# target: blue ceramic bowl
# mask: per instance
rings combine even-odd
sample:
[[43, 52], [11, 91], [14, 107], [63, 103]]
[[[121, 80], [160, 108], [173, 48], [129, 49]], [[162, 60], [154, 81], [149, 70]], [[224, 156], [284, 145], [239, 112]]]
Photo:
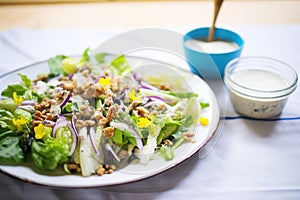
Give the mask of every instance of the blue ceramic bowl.
[[214, 40], [223, 40], [236, 43], [237, 47], [231, 51], [220, 53], [208, 53], [204, 51], [196, 50], [185, 43], [189, 40], [206, 40], [208, 36], [209, 31], [208, 27], [201, 28], [195, 29], [189, 32], [184, 35], [184, 50], [186, 59], [189, 64], [191, 71], [205, 79], [216, 79], [223, 78], [224, 74], [224, 70], [227, 63], [233, 59], [240, 56], [244, 45], [244, 40], [236, 33], [226, 29], [218, 28], [215, 29]]

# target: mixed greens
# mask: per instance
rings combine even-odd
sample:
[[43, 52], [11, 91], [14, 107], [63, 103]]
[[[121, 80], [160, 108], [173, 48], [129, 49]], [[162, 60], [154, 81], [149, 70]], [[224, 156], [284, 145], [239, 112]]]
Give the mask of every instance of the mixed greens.
[[[87, 48], [80, 59], [61, 55], [51, 58], [48, 62], [50, 73], [38, 75], [33, 81], [24, 74], [18, 74], [20, 78], [20, 83], [10, 85], [1, 93], [0, 108], [0, 165], [21, 165], [27, 162], [33, 162], [35, 167], [45, 171], [51, 171], [63, 166], [66, 173], [74, 173], [89, 176], [95, 174], [102, 175], [123, 167], [134, 161], [145, 164], [155, 157], [162, 156], [166, 161], [174, 159], [174, 150], [184, 142], [192, 142], [194, 134], [188, 131], [198, 120], [198, 114], [194, 114], [197, 107], [204, 109], [210, 105], [206, 102], [198, 102], [196, 93], [183, 91], [178, 93], [162, 83], [156, 82], [148, 82], [137, 76], [124, 55], [119, 56], [107, 65], [105, 61], [105, 53], [91, 55]], [[207, 125], [207, 119], [202, 118], [201, 124]]]

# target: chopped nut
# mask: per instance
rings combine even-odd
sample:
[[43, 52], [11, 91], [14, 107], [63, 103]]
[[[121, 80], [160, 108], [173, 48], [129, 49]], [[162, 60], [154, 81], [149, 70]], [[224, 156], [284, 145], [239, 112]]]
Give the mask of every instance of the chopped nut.
[[60, 76], [59, 81], [69, 81], [69, 77], [61, 77]]
[[112, 138], [114, 134], [114, 127], [107, 127], [103, 129], [103, 134], [108, 138]]
[[43, 122], [38, 120], [34, 120], [33, 119], [32, 124], [34, 127], [39, 125], [39, 124]]
[[190, 137], [194, 137], [194, 134], [192, 133], [186, 132], [184, 135], [184, 136], [192, 138]]
[[53, 127], [54, 122], [58, 119], [53, 114], [49, 113], [50, 111], [51, 106], [51, 102], [55, 102], [55, 100], [49, 100], [48, 98], [44, 98], [42, 102], [39, 104], [35, 105], [35, 111], [33, 115], [33, 117], [34, 121], [32, 122], [33, 128], [41, 123], [48, 127]]
[[92, 119], [96, 119], [98, 121], [104, 118], [102, 114], [103, 113], [97, 112], [92, 116]]
[[86, 122], [87, 126], [94, 126], [95, 125], [95, 121], [91, 120], [87, 120]]
[[100, 176], [104, 174], [105, 172], [105, 167], [104, 169], [103, 165], [99, 165], [96, 171], [96, 174]]
[[86, 126], [85, 122], [82, 120], [76, 120], [75, 127], [77, 128], [81, 128]]
[[42, 114], [42, 112], [38, 110], [36, 110], [33, 116], [35, 120], [36, 119], [41, 119], [44, 120], [42, 119], [46, 117]]
[[131, 105], [130, 103], [128, 110], [129, 108], [129, 112], [130, 111], [134, 109], [139, 105], [141, 104], [141, 101], [135, 100], [131, 102]]
[[110, 169], [115, 170], [117, 168], [113, 165], [107, 165], [106, 163], [105, 167], [106, 169]]
[[112, 172], [115, 170], [110, 169], [107, 170], [103, 173], [108, 174], [114, 173]]
[[74, 91], [73, 90], [76, 86], [76, 82], [74, 81], [70, 82], [66, 82], [62, 85], [63, 89], [70, 91]]
[[110, 174], [114, 172], [116, 168], [114, 165], [110, 165], [106, 164], [105, 166], [105, 170], [106, 169], [104, 173], [106, 174]]
[[116, 168], [114, 165], [109, 165], [105, 164], [104, 167], [101, 163], [97, 168], [96, 170], [96, 174], [100, 176], [104, 174], [110, 174], [114, 172]]
[[152, 110], [150, 114], [155, 116], [159, 113], [155, 110], [153, 110], [153, 112]]
[[167, 108], [166, 104], [160, 104], [157, 108], [158, 111], [166, 111], [167, 109]]
[[184, 137], [186, 141], [191, 142], [195, 142], [193, 138], [194, 136], [194, 134], [192, 133], [186, 132], [185, 134], [184, 132]]
[[83, 76], [87, 77], [89, 75], [90, 71], [88, 69], [84, 69], [81, 73]]
[[144, 117], [148, 117], [149, 115], [149, 111], [146, 109], [142, 107], [138, 107], [134, 110], [137, 110], [139, 116]]
[[48, 120], [53, 121], [54, 119], [54, 115], [50, 113], [47, 113], [46, 116], [46, 120]]
[[121, 78], [120, 76], [117, 77], [111, 80], [111, 90], [114, 91], [118, 91]]
[[168, 146], [173, 146], [173, 142], [171, 140], [167, 139], [163, 142]]
[[108, 122], [112, 121], [116, 114], [117, 109], [117, 105], [115, 103], [115, 105], [110, 107], [108, 110], [108, 112], [106, 116], [107, 120], [107, 122]]
[[99, 120], [98, 123], [99, 126], [102, 126], [108, 123], [108, 122], [107, 118], [103, 118]]
[[75, 164], [69, 164], [68, 166], [68, 170], [71, 172], [77, 172], [77, 173], [81, 172], [81, 169], [79, 165]]
[[109, 106], [113, 104], [113, 95], [114, 95], [112, 91], [109, 90], [107, 91], [106, 92], [104, 103], [105, 105]]
[[165, 85], [161, 85], [159, 86], [161, 90], [167, 90], [167, 91], [171, 89], [167, 86]]
[[49, 75], [47, 74], [43, 74], [41, 75], [40, 75], [37, 77], [38, 78], [32, 81], [35, 82], [42, 81], [47, 79]]

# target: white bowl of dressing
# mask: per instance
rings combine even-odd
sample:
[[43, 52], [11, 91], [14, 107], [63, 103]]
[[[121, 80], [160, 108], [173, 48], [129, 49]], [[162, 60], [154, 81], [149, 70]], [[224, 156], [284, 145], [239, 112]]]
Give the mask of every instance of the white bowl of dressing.
[[265, 118], [272, 118], [280, 115], [285, 105], [289, 95], [295, 90], [297, 86], [298, 76], [294, 69], [285, 63], [275, 59], [263, 57], [242, 57], [233, 60], [228, 63], [225, 69], [224, 81], [229, 91], [230, 99], [235, 110], [240, 114], [248, 117], [264, 119]]

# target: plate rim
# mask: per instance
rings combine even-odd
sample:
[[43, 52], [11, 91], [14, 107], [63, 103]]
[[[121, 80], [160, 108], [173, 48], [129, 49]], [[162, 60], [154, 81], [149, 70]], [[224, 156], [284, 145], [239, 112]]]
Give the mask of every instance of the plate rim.
[[[48, 184], [29, 179], [25, 177], [17, 176], [11, 173], [7, 170], [3, 169], [3, 166], [10, 167], [17, 167], [19, 166], [0, 165], [0, 171], [5, 174], [11, 177], [28, 183], [32, 183], [37, 185], [44, 186], [60, 188], [91, 188], [113, 186], [122, 185], [139, 181], [147, 179], [158, 175], [172, 169], [173, 168], [184, 163], [189, 159], [194, 156], [212, 139], [216, 132], [220, 124], [220, 109], [214, 93], [210, 86], [202, 79], [188, 70], [182, 68], [171, 63], [166, 62], [146, 57], [130, 55], [124, 55], [127, 57], [133, 59], [138, 59], [150, 61], [170, 66], [171, 67], [175, 67], [176, 70], [179, 70], [188, 74], [192, 76], [191, 77], [199, 79], [207, 88], [209, 93], [212, 97], [216, 109], [214, 114], [217, 120], [215, 125], [211, 131], [210, 129], [209, 136], [205, 140], [192, 150], [189, 154], [171, 164], [158, 172], [154, 171], [150, 173], [145, 173], [137, 177], [135, 177], [131, 180], [118, 181], [118, 183], [95, 184], [95, 183], [88, 185], [84, 186], [78, 185], [74, 186], [70, 185]], [[32, 63], [0, 75], [0, 79], [17, 72], [40, 64], [47, 63], [49, 59], [43, 59], [45, 60], [37, 61]], [[119, 56], [115, 54], [107, 53], [105, 55], [112, 56]], [[77, 57], [81, 56], [77, 54], [68, 56]], [[42, 176], [47, 176], [46, 174]], [[122, 172], [122, 170], [119, 171]], [[38, 172], [33, 172], [36, 173]]]

